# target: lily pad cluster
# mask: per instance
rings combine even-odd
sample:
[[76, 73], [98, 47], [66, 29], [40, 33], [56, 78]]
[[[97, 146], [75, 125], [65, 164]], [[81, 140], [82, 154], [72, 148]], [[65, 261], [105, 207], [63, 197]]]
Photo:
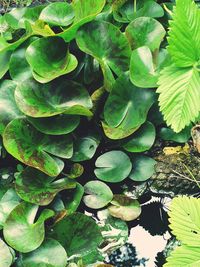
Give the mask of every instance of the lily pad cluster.
[[[97, 224], [93, 218], [80, 212], [83, 208], [100, 211], [104, 208], [107, 213], [106, 223], [126, 233], [123, 242], [127, 239], [127, 226], [125, 222], [137, 219], [140, 215], [141, 209], [139, 201], [115, 190], [114, 184], [119, 183], [119, 189], [124, 182], [137, 183], [145, 182], [152, 176], [156, 162], [148, 153], [155, 141], [158, 126], [164, 126], [159, 133], [164, 139], [185, 142], [190, 136], [187, 131], [178, 135], [166, 126], [159, 111], [156, 89], [161, 69], [170, 65], [170, 57], [166, 48], [165, 36], [168, 19], [166, 10], [163, 5], [152, 0], [138, 1], [75, 0], [71, 3], [59, 2], [34, 7], [14, 9], [0, 18], [0, 133], [2, 140], [2, 148], [7, 151], [6, 157], [12, 156], [20, 166], [14, 173], [8, 185], [0, 182], [0, 228], [3, 232], [0, 242], [0, 267], [10, 267], [14, 261], [18, 266], [34, 267], [39, 265], [56, 267], [75, 266], [108, 266], [103, 264], [104, 258], [101, 247], [106, 243], [105, 228]], [[157, 118], [158, 114], [160, 118], [159, 124]]]

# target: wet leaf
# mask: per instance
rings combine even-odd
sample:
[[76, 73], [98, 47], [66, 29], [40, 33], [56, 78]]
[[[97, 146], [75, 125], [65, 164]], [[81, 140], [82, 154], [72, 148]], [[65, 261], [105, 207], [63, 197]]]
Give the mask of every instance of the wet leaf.
[[15, 97], [17, 104], [22, 112], [31, 117], [49, 117], [57, 115], [63, 113], [67, 114], [80, 115], [84, 115], [89, 116], [92, 114], [89, 110], [92, 106], [92, 102], [88, 93], [84, 87], [80, 84], [72, 81], [66, 80], [61, 79], [47, 84], [41, 84], [37, 82], [32, 79], [29, 79], [18, 85], [15, 93]]
[[137, 156], [133, 156], [132, 159], [133, 168], [130, 174], [129, 175], [130, 178], [135, 181], [140, 182], [146, 181], [148, 179], [154, 174], [155, 170], [155, 166], [156, 162], [155, 160], [151, 158], [146, 156], [139, 155]]
[[[77, 255], [83, 257], [88, 255], [92, 251], [98, 247], [102, 241], [101, 233], [99, 228], [95, 221], [91, 218], [83, 214], [79, 213], [73, 213], [60, 221], [54, 226], [50, 234], [51, 237], [59, 241], [66, 251], [68, 256]], [[83, 231], [84, 228], [87, 231]]]
[[77, 61], [76, 58], [68, 53], [68, 47], [62, 38], [55, 36], [51, 36], [49, 37], [44, 37], [36, 40], [29, 45], [26, 51], [26, 59], [31, 67], [34, 78], [40, 82], [45, 83], [50, 81], [58, 77], [68, 73], [75, 69], [77, 65]]
[[89, 181], [89, 182], [85, 184], [84, 189], [86, 196], [84, 196], [83, 200], [86, 206], [93, 209], [98, 209], [102, 208], [108, 204], [112, 199], [113, 198], [113, 194], [110, 188], [104, 183], [100, 181]]
[[127, 39], [119, 29], [110, 23], [103, 21], [98, 21], [90, 23], [83, 26], [78, 32], [76, 40], [79, 47], [82, 51], [94, 57], [100, 64], [103, 72], [104, 78], [105, 87], [107, 90], [111, 90], [111, 87], [114, 82], [114, 77], [112, 71], [118, 76], [122, 75], [126, 71], [129, 69], [129, 65], [131, 52]]
[[12, 264], [14, 260], [14, 257], [10, 249], [2, 239], [0, 239], [0, 260], [1, 258], [0, 263], [0, 267], [10, 267]]
[[115, 183], [120, 182], [126, 178], [127, 178], [131, 170], [132, 166], [131, 162], [129, 158], [124, 152], [120, 151], [109, 151], [98, 157], [95, 163], [96, 169], [94, 170], [95, 174], [99, 179], [103, 181]]
[[150, 149], [154, 143], [156, 137], [156, 133], [155, 128], [153, 124], [149, 122], [146, 122], [131, 136], [129, 141], [124, 143], [123, 146], [124, 149], [130, 152], [142, 152], [146, 151]]
[[32, 251], [36, 249], [40, 246], [44, 239], [45, 231], [44, 227], [44, 223], [46, 220], [54, 215], [53, 211], [46, 209], [42, 211], [39, 218], [35, 221], [36, 214], [38, 210], [38, 206], [28, 203], [24, 202], [15, 207], [15, 208], [10, 214], [7, 219], [3, 231], [4, 237], [7, 243], [13, 248], [18, 251], [25, 253]]
[[141, 208], [140, 205], [138, 201], [134, 199], [132, 199], [124, 195], [114, 195], [114, 197], [111, 203], [113, 204], [108, 208], [110, 214], [114, 217], [119, 218], [125, 221], [130, 221], [134, 220], [138, 218], [141, 212]]
[[38, 248], [32, 252], [24, 254], [22, 254], [21, 258], [21, 262], [22, 266], [31, 267], [35, 267], [39, 266], [46, 267], [65, 267], [67, 263], [67, 255], [65, 250], [58, 241], [57, 241], [53, 239], [46, 239], [39, 248]]
[[72, 6], [66, 2], [54, 2], [56, 3], [52, 3], [45, 7], [42, 11], [39, 18], [40, 19], [46, 22], [51, 25], [58, 26], [67, 26], [71, 24], [74, 18], [74, 12]]
[[47, 175], [35, 169], [28, 167], [26, 169], [17, 175], [15, 185], [16, 191], [20, 198], [27, 202], [43, 206], [44, 205], [48, 205], [54, 198], [57, 193], [63, 190], [68, 189], [74, 188], [76, 187], [76, 183], [69, 179], [65, 177], [57, 180], [54, 180], [57, 178], [48, 176]]

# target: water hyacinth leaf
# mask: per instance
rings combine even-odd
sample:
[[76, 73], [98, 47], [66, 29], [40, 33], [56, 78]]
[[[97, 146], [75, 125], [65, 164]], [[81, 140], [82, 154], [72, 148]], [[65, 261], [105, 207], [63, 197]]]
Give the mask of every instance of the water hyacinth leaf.
[[124, 35], [117, 27], [110, 23], [103, 21], [94, 21], [96, 22], [89, 23], [81, 27], [78, 32], [76, 40], [79, 47], [83, 52], [92, 56], [100, 63], [104, 76], [106, 89], [110, 90], [110, 86], [111, 86], [114, 80], [112, 82], [112, 71], [118, 76], [119, 76], [129, 69], [129, 65], [131, 52], [128, 41]]
[[27, 168], [16, 176], [15, 188], [17, 193], [24, 201], [43, 206], [49, 204], [54, 198], [57, 193], [63, 190], [68, 189], [74, 188], [76, 187], [76, 183], [71, 180], [67, 178], [62, 178], [58, 180], [55, 181], [55, 177], [51, 177], [35, 169], [28, 167]]
[[106, 122], [102, 121], [102, 125], [103, 129], [104, 132], [107, 137], [113, 140], [117, 140], [125, 138], [129, 136], [133, 133], [138, 129], [138, 128], [139, 127], [128, 130], [125, 128], [120, 128], [120, 126], [118, 127], [110, 127]]
[[132, 137], [130, 137], [130, 140], [124, 143], [123, 146], [124, 149], [130, 152], [143, 152], [149, 150], [152, 146], [155, 140], [156, 134], [156, 133], [154, 125], [150, 122], [146, 122], [134, 133]]
[[126, 29], [126, 35], [133, 50], [143, 46], [148, 46], [152, 52], [159, 48], [162, 41], [166, 33], [164, 28], [161, 23], [154, 19], [149, 17], [139, 17], [129, 24]]
[[10, 12], [6, 13], [5, 16], [6, 21], [11, 28], [16, 30], [19, 29], [19, 21], [21, 20], [25, 13], [27, 9], [28, 8], [13, 8]]
[[104, 0], [97, 0], [99, 1], [91, 0], [76, 0], [72, 2], [72, 7], [74, 11], [75, 16], [74, 19], [73, 24], [68, 28], [62, 32], [57, 35], [61, 36], [66, 42], [68, 42], [75, 38], [77, 31], [81, 26], [93, 20], [102, 10], [104, 6], [106, 1]]
[[25, 11], [23, 15], [18, 21], [18, 26], [19, 28], [23, 28], [26, 29], [27, 22], [28, 22], [33, 25], [34, 24], [38, 21], [40, 14], [43, 9], [44, 7], [45, 9], [45, 5], [39, 5], [37, 6], [29, 7], [25, 9]]
[[156, 161], [153, 159], [149, 157], [141, 155], [137, 155], [139, 156], [134, 156], [131, 158], [133, 166], [133, 168], [130, 174], [129, 173], [129, 178], [133, 180], [134, 181], [141, 182], [145, 181], [151, 177], [154, 173], [155, 171], [155, 167]]
[[20, 199], [16, 193], [14, 189], [10, 188], [12, 189], [7, 190], [7, 191], [3, 196], [0, 201], [0, 229], [2, 229], [7, 218], [11, 211], [20, 203]]
[[[102, 241], [102, 236], [99, 227], [93, 219], [83, 214], [79, 213], [74, 213], [64, 218], [56, 224], [54, 226], [49, 235], [53, 238], [60, 242], [65, 249], [69, 257], [73, 255], [78, 255], [82, 257], [86, 256], [100, 245]], [[83, 231], [83, 229], [87, 229], [87, 231]]]
[[16, 83], [13, 81], [9, 80], [5, 80], [0, 82], [0, 115], [1, 113], [0, 120], [0, 134], [3, 134], [3, 132], [7, 124], [14, 119], [19, 117], [23, 116], [22, 112], [19, 110], [17, 106], [15, 101], [14, 94], [16, 86]]
[[159, 132], [159, 137], [160, 137], [164, 140], [177, 142], [180, 143], [184, 143], [188, 142], [188, 141], [191, 136], [191, 130], [192, 126], [187, 126], [189, 127], [185, 127], [181, 132], [177, 133], [175, 133], [171, 128], [163, 127], [162, 127]]
[[60, 160], [52, 157], [44, 151], [41, 146], [41, 141], [45, 137], [39, 132], [31, 125], [24, 119], [15, 119], [7, 125], [3, 135], [3, 139], [4, 145], [6, 149], [11, 155], [27, 165], [31, 166], [40, 170], [50, 176], [57, 176], [62, 170], [65, 164]]
[[95, 135], [87, 135], [89, 136], [85, 136], [75, 139], [74, 142], [74, 152], [72, 157], [71, 160], [75, 162], [79, 162], [91, 159], [93, 157], [100, 142], [99, 138]]
[[12, 253], [10, 249], [2, 239], [0, 239], [0, 260], [1, 258], [0, 263], [0, 267], [10, 267], [12, 264], [14, 260], [13, 254]]
[[104, 111], [104, 117], [107, 124], [111, 127], [118, 127], [127, 130], [125, 131], [131, 130], [138, 127], [146, 121], [147, 114], [150, 108], [154, 102], [155, 94], [152, 90], [146, 89], [140, 90], [142, 89], [138, 88], [131, 83], [127, 74], [126, 74], [117, 79], [107, 100], [105, 104]]
[[71, 5], [65, 2], [56, 2], [50, 4], [43, 9], [40, 15], [39, 19], [44, 21], [49, 24], [55, 26], [67, 26], [71, 24], [74, 18], [74, 13], [73, 9]]
[[42, 117], [49, 117], [57, 115], [63, 113], [67, 114], [80, 115], [84, 115], [89, 116], [93, 113], [88, 109], [92, 108], [92, 102], [88, 92], [81, 84], [71, 81], [65, 79], [61, 79], [45, 84], [41, 84], [32, 79], [29, 79], [18, 85], [15, 92], [15, 98], [18, 106], [22, 112], [31, 117], [39, 118]]
[[77, 65], [77, 60], [73, 60], [73, 66], [71, 66], [70, 59], [71, 55], [69, 55], [68, 51], [68, 47], [64, 40], [57, 36], [46, 37], [40, 38], [31, 43], [28, 47], [26, 51], [26, 59], [31, 67], [33, 74], [35, 79], [45, 83], [50, 81], [75, 69]]
[[67, 263], [67, 255], [65, 250], [58, 241], [57, 241], [53, 239], [46, 239], [39, 248], [38, 248], [30, 253], [22, 254], [20, 259], [22, 264], [22, 266], [31, 267], [35, 267], [39, 266], [46, 267], [65, 267]]
[[104, 183], [100, 181], [91, 181], [87, 183], [86, 183], [84, 187], [84, 189], [86, 196], [84, 196], [83, 200], [86, 206], [93, 209], [98, 209], [102, 208], [108, 204], [112, 199], [113, 198], [113, 194], [110, 188]]
[[15, 207], [15, 208], [10, 214], [7, 219], [3, 231], [4, 237], [6, 241], [11, 247], [20, 252], [25, 253], [32, 251], [36, 249], [40, 246], [44, 239], [45, 234], [44, 223], [46, 220], [54, 215], [53, 211], [47, 209], [43, 210], [36, 222], [35, 220], [36, 214], [38, 210], [38, 205], [33, 205], [29, 203], [24, 202]]
[[80, 116], [74, 115], [60, 114], [52, 117], [42, 118], [37, 118], [29, 117], [27, 118], [30, 123], [39, 131], [45, 134], [52, 135], [60, 135], [67, 134], [74, 131], [78, 126], [80, 122]]
[[134, 7], [134, 1], [130, 0], [127, 0], [123, 1], [115, 1], [113, 4], [113, 15], [115, 19], [116, 20], [120, 22], [127, 23], [137, 18], [142, 17], [147, 17], [158, 18], [163, 16], [164, 15], [164, 11], [162, 7], [154, 0], [144, 0], [136, 1], [135, 4], [136, 4]]
[[68, 178], [73, 179], [80, 177], [82, 175], [84, 171], [84, 167], [80, 164], [78, 163], [74, 163], [71, 168], [69, 173], [67, 175]]
[[141, 213], [141, 209], [140, 205], [138, 201], [134, 199], [132, 199], [124, 195], [114, 195], [114, 197], [111, 203], [113, 204], [108, 208], [110, 214], [114, 217], [119, 218], [125, 221], [131, 221], [137, 219]]
[[9, 72], [12, 79], [16, 81], [21, 82], [31, 77], [32, 77], [32, 72], [30, 66], [27, 61], [25, 57], [26, 50], [27, 48], [31, 43], [33, 41], [39, 38], [36, 37], [33, 37], [31, 38], [25, 42], [15, 50], [12, 54], [10, 58], [9, 67]]
[[5, 75], [9, 68], [9, 62], [11, 54], [11, 51], [7, 51], [3, 52], [0, 52], [0, 79]]
[[100, 180], [108, 182], [115, 183], [120, 182], [126, 178], [127, 178], [132, 168], [132, 166], [131, 162], [129, 158], [124, 152], [120, 151], [116, 151], [112, 150], [114, 151], [109, 151], [98, 157], [95, 163], [96, 169], [94, 170], [95, 174]]

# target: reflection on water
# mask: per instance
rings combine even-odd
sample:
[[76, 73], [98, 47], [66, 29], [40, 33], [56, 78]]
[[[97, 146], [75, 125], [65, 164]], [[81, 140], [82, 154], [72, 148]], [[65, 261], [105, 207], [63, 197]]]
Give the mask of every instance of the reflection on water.
[[171, 237], [169, 232], [167, 210], [170, 202], [170, 198], [158, 198], [152, 197], [150, 201], [142, 205], [142, 213], [138, 222], [136, 226], [131, 228], [128, 241], [125, 245], [107, 257], [106, 262], [112, 264], [116, 267], [159, 267], [163, 265], [164, 261], [163, 257], [161, 252], [164, 250], [170, 237]]

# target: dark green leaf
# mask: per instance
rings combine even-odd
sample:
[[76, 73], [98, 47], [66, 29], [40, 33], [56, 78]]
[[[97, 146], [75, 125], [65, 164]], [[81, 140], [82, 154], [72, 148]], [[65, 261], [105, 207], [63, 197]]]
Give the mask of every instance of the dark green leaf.
[[133, 134], [129, 141], [124, 143], [123, 146], [124, 149], [130, 152], [143, 152], [149, 150], [152, 146], [155, 140], [156, 135], [155, 128], [153, 124], [149, 122], [146, 122]]
[[16, 191], [19, 196], [25, 201], [35, 204], [40, 205], [48, 205], [53, 199], [57, 193], [61, 191], [66, 189], [70, 189], [76, 187], [76, 183], [71, 180], [67, 178], [63, 178], [55, 181], [55, 177], [51, 177], [35, 169], [28, 167], [26, 169], [17, 175], [15, 185]]
[[47, 84], [41, 84], [31, 79], [29, 79], [18, 85], [16, 89], [15, 96], [17, 104], [23, 113], [29, 116], [34, 117], [49, 117], [57, 115], [63, 113], [67, 114], [84, 115], [89, 116], [92, 114], [89, 110], [92, 106], [92, 102], [88, 93], [86, 89], [82, 85], [75, 82], [64, 79], [60, 79]]

